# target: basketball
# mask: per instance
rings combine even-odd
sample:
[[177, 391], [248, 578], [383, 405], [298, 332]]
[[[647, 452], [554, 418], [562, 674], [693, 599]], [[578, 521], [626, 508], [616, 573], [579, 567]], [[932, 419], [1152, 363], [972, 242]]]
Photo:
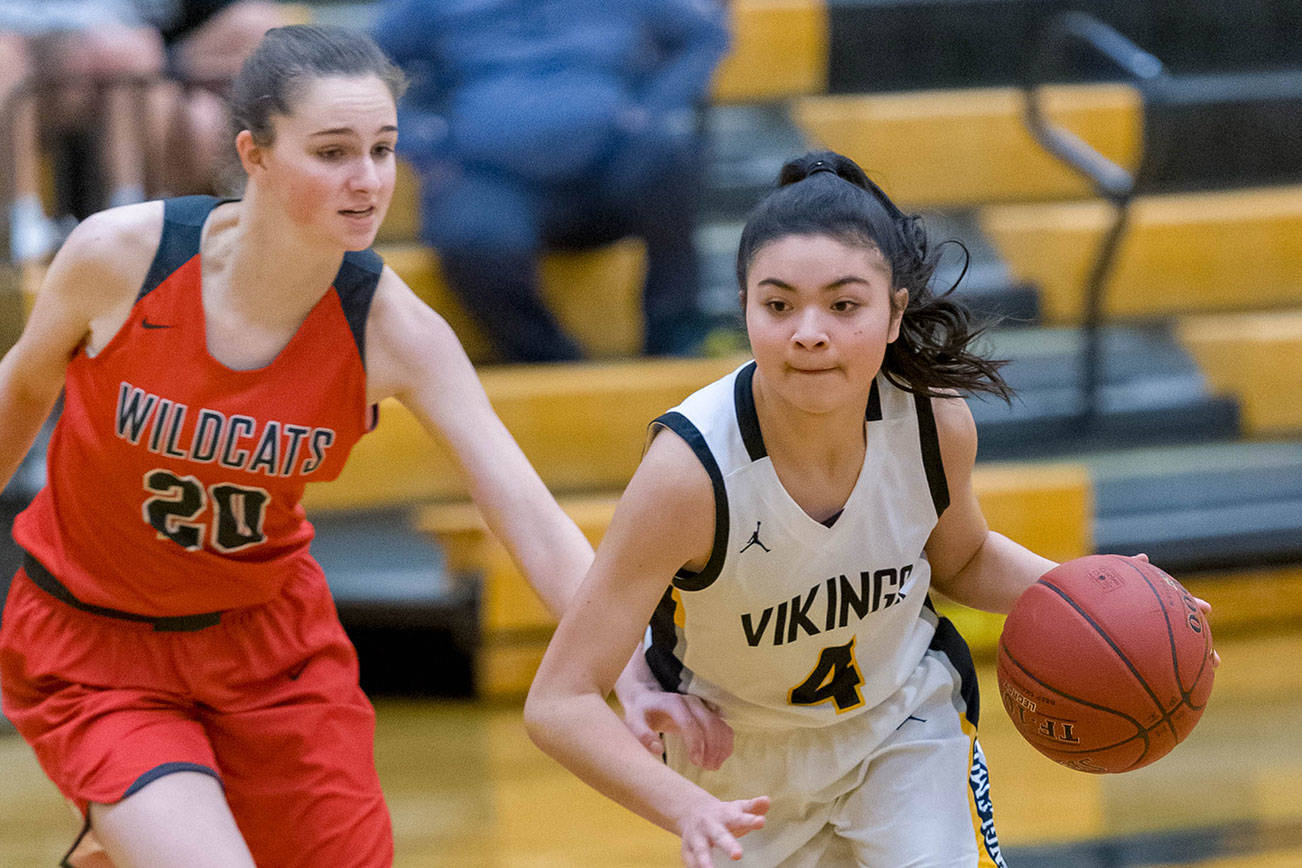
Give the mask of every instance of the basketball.
[[1070, 768], [1091, 773], [1120, 773], [1140, 768], [1165, 756], [1192, 731], [1204, 711], [1213, 683], [1213, 644], [1209, 626], [1193, 597], [1179, 582], [1145, 560], [1115, 555], [1093, 555], [1066, 562], [1048, 572], [1018, 598], [1005, 623], [998, 645], [997, 679], [1002, 702], [1019, 733], [1041, 753]]

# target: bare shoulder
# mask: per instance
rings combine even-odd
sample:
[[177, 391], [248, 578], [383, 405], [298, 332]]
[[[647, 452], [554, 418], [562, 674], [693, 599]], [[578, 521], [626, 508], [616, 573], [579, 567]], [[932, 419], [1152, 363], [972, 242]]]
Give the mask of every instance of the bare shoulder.
[[60, 291], [60, 295], [84, 296], [88, 305], [97, 300], [105, 307], [113, 307], [122, 295], [134, 296], [145, 279], [158, 247], [163, 225], [163, 206], [161, 202], [147, 202], [98, 212], [83, 220], [69, 236], [52, 262], [46, 283]]
[[411, 334], [427, 336], [430, 329], [448, 328], [444, 319], [419, 298], [393, 269], [385, 265], [378, 282], [371, 309], [371, 321], [381, 336], [387, 336], [392, 339]]
[[96, 263], [122, 270], [138, 270], [142, 282], [157, 250], [163, 227], [163, 202], [151, 201], [97, 212], [81, 222], [67, 239], [61, 253], [76, 257], [78, 261]]
[[464, 361], [464, 355], [457, 337], [445, 320], [414, 293], [392, 269], [385, 265], [379, 280], [368, 317], [366, 334], [368, 387], [372, 400], [399, 395], [409, 390], [415, 381], [425, 379], [432, 370], [458, 366]]
[[59, 336], [54, 341], [86, 341], [92, 353], [105, 345], [120, 328], [128, 317], [157, 250], [163, 223], [162, 202], [151, 202], [107, 210], [90, 216], [76, 227], [55, 256], [41, 284], [30, 321], [36, 324], [36, 333]]
[[661, 555], [671, 562], [672, 570], [684, 567], [695, 572], [703, 567], [712, 553], [715, 528], [715, 509], [713, 484], [704, 466], [689, 444], [671, 430], [661, 429], [653, 433], [652, 439], [620, 502], [616, 520], [611, 524], [617, 538], [626, 529], [637, 539], [657, 539]]
[[635, 474], [636, 487], [629, 485], [638, 495], [652, 498], [677, 520], [694, 518], [704, 515], [713, 516], [714, 508], [713, 484], [703, 464], [690, 445], [672, 430], [657, 426], [652, 432], [650, 443]]

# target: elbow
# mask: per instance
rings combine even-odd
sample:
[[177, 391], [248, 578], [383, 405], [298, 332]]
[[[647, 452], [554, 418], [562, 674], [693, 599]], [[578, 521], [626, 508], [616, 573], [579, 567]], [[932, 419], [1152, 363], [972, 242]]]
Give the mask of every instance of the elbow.
[[551, 717], [552, 700], [547, 696], [545, 687], [541, 687], [536, 679], [528, 692], [523, 711], [523, 719], [526, 732], [532, 742], [546, 752], [548, 740], [546, 736], [548, 729], [547, 722]]

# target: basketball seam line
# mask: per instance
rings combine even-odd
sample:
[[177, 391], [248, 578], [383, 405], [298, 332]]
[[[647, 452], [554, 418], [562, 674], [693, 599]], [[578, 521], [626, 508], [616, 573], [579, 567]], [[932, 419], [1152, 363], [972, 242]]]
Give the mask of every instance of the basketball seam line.
[[[1172, 628], [1165, 606], [1161, 606], [1165, 623], [1166, 622], [1173, 669], [1176, 683], [1182, 698], [1192, 709], [1193, 705], [1187, 701], [1193, 690], [1186, 691], [1180, 676], [1177, 651]], [[1160, 594], [1154, 587], [1148, 576], [1134, 564], [1126, 561], [1125, 565], [1134, 570], [1145, 582], [1161, 604]], [[1209, 655], [1204, 654], [1203, 660], [1193, 681], [1193, 686], [1198, 684], [1205, 669]], [[1206, 640], [1204, 640], [1204, 650], [1206, 647]]]
[[[1081, 615], [1107, 644], [1111, 647], [1118, 657], [1131, 672], [1138, 683], [1150, 697], [1163, 719], [1169, 726], [1174, 737], [1179, 737], [1162, 703], [1127, 656], [1115, 642], [1088, 613], [1083, 610], [1066, 592], [1055, 585], [1042, 579], [1043, 584], [1059, 596]], [[1177, 676], [1177, 683], [1183, 695], [1183, 689]]]

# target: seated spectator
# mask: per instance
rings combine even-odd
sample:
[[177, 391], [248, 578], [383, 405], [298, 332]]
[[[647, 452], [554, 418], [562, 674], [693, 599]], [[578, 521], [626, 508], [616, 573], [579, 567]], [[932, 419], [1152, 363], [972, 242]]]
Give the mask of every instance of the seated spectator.
[[437, 250], [446, 280], [506, 361], [550, 361], [580, 358], [581, 350], [540, 299], [537, 259], [545, 249], [590, 248], [632, 235], [645, 241], [648, 260], [644, 292], [645, 352], [657, 356], [695, 353], [705, 330], [693, 233], [702, 169], [702, 149], [695, 112], [727, 43], [724, 8], [708, 0], [537, 0], [509, 3], [495, 0], [390, 0], [380, 5], [376, 40], [414, 81], [403, 106], [401, 150], [422, 178], [422, 237]]
[[225, 98], [228, 87], [244, 60], [268, 29], [292, 23], [284, 4], [262, 0], [133, 0], [141, 17], [158, 30], [166, 50], [168, 80], [151, 91], [148, 165], [151, 169], [149, 188], [155, 197], [193, 193], [238, 194], [244, 176], [229, 145], [230, 120]]
[[47, 0], [41, 4], [18, 0], [0, 0], [0, 52], [7, 61], [0, 66], [0, 105], [4, 111], [9, 140], [4, 149], [9, 155], [9, 259], [19, 263], [36, 262], [51, 254], [60, 237], [55, 223], [47, 216], [40, 193], [39, 162], [42, 140], [52, 140], [75, 128], [96, 127], [98, 147], [94, 156], [104, 176], [105, 200], [97, 206], [127, 204], [145, 198], [142, 130], [134, 80], [160, 74], [163, 64], [162, 45], [156, 32], [143, 24], [127, 0]]

